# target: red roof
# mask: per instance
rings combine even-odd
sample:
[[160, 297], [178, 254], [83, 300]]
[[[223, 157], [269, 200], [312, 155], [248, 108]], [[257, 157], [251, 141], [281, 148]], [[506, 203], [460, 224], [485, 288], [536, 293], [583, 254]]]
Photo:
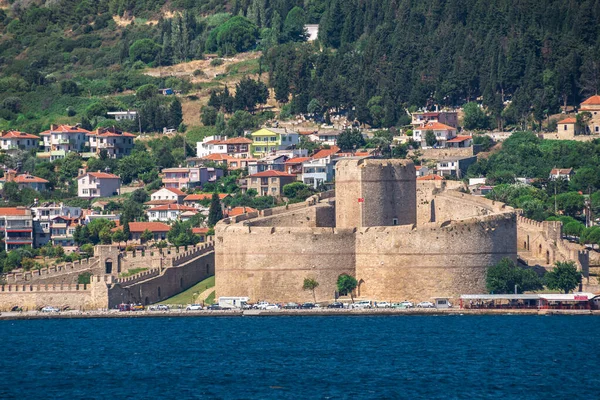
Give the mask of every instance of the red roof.
[[136, 136], [133, 134], [127, 132], [121, 131], [115, 128], [100, 128], [95, 131], [90, 132], [87, 134], [88, 136], [107, 137], [131, 137], [135, 138]]
[[583, 102], [580, 104], [587, 105], [600, 105], [600, 95], [594, 95], [587, 99]]
[[[23, 174], [15, 176], [12, 180], [14, 182], [19, 184], [24, 183], [48, 183], [48, 181], [42, 178], [37, 177], [30, 175], [24, 174]], [[8, 177], [4, 176], [6, 177], [0, 178], [0, 181], [6, 181]]]
[[449, 140], [447, 140], [447, 143], [458, 143], [466, 141], [472, 139], [472, 136], [457, 136]]
[[187, 194], [186, 193], [177, 188], [163, 188], [179, 196], [183, 195]]
[[443, 180], [443, 178], [441, 176], [437, 175], [427, 175], [420, 177], [416, 178], [416, 180], [425, 181], [433, 180], [438, 181]]
[[230, 210], [226, 210], [226, 214], [230, 217], [233, 217], [239, 215], [245, 214], [248, 213], [257, 212], [259, 211], [255, 209], [250, 207], [235, 207]]
[[253, 141], [244, 137], [236, 137], [232, 138], [222, 141], [223, 144], [249, 144], [253, 143]]
[[57, 126], [51, 127], [51, 129], [47, 131], [42, 132], [40, 135], [48, 135], [52, 133], [83, 133], [87, 134], [91, 132], [89, 131], [77, 126], [61, 125]]
[[28, 209], [27, 209], [23, 207], [1, 207], [0, 210], [0, 215], [3, 216], [16, 216], [20, 215], [24, 216], [27, 215]]
[[2, 139], [9, 139], [13, 138], [20, 139], [33, 139], [37, 140], [41, 139], [38, 136], [18, 131], [7, 131], [2, 135]]
[[89, 175], [95, 178], [100, 179], [120, 179], [120, 177], [116, 175], [108, 173], [98, 172], [89, 172], [85, 174], [84, 174], [79, 177], [78, 178], [82, 177], [86, 175]]
[[164, 211], [168, 210], [187, 211], [198, 211], [196, 208], [178, 204], [166, 204], [168, 205], [163, 205], [153, 208], [152, 208], [147, 211]]
[[552, 169], [550, 173], [552, 175], [568, 175], [572, 173], [572, 168], [564, 169], [560, 169], [554, 168], [556, 169]]
[[[172, 228], [168, 225], [160, 222], [130, 222], [129, 225], [130, 232], [135, 233], [141, 233], [148, 229], [151, 232], [168, 232]], [[118, 227], [113, 229], [113, 231], [117, 230], [122, 229], [122, 225]]]
[[202, 158], [202, 159], [207, 160], [217, 161], [230, 160], [235, 160], [235, 158], [225, 154], [216, 153], [212, 153], [214, 154], [211, 154]]
[[558, 122], [558, 124], [574, 124], [578, 121], [574, 118], [569, 117], [569, 118], [564, 119]]
[[437, 122], [429, 122], [427, 123], [422, 126], [415, 129], [424, 130], [430, 130], [434, 131], [439, 130], [456, 130], [456, 128]]
[[312, 159], [311, 157], [294, 157], [296, 158], [287, 159], [289, 160], [285, 161], [285, 164], [300, 164], [304, 162], [308, 161]]
[[209, 230], [209, 228], [201, 228], [197, 227], [199, 228], [192, 228], [192, 233], [195, 234], [207, 234]]
[[315, 154], [313, 155], [313, 159], [318, 159], [327, 157], [339, 152], [340, 148], [337, 146], [331, 146], [331, 148], [329, 149], [323, 149], [319, 151]]
[[[197, 201], [209, 199], [212, 199], [212, 193], [201, 193], [197, 194], [191, 194], [185, 197], [183, 201]], [[230, 195], [228, 194], [219, 193], [218, 196], [220, 200], [222, 200], [228, 196]]]
[[251, 175], [247, 176], [250, 177], [289, 177], [296, 178], [296, 175], [290, 174], [283, 172], [275, 170], [267, 170]]

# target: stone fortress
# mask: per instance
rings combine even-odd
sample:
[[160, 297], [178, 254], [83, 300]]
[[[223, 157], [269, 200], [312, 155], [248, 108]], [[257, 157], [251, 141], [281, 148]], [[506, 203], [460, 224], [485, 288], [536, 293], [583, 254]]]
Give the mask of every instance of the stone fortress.
[[317, 301], [333, 300], [338, 277], [343, 274], [353, 275], [359, 281], [355, 296], [365, 299], [387, 301], [424, 301], [436, 297], [455, 297], [468, 293], [484, 293], [487, 268], [505, 257], [517, 261], [517, 221], [518, 211], [501, 203], [447, 189], [434, 181], [417, 181], [413, 163], [405, 160], [350, 159], [337, 162], [335, 198], [326, 193], [309, 199], [306, 204], [294, 205], [267, 213], [249, 215], [222, 221], [216, 227], [215, 247], [216, 255], [216, 296], [248, 296], [253, 301], [312, 301], [312, 292], [302, 290], [303, 279], [310, 277], [320, 282], [316, 291]]
[[[0, 311], [6, 311], [18, 305], [26, 310], [35, 310], [47, 305], [82, 310], [113, 309], [120, 303], [152, 304], [159, 302], [189, 288], [198, 282], [214, 274], [214, 247], [212, 241], [195, 246], [137, 251], [120, 251], [117, 246], [96, 246], [94, 252], [95, 256], [88, 259], [32, 271], [7, 274], [3, 276], [6, 284], [0, 286]], [[84, 273], [91, 274], [90, 284], [77, 284], [78, 276]], [[119, 276], [123, 273], [142, 268], [147, 269], [125, 277]]]

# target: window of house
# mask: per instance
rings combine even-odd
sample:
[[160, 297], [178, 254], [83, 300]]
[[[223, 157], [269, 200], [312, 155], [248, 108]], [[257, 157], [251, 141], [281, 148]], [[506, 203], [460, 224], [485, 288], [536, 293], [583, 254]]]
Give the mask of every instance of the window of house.
[[567, 125], [564, 125], [564, 130], [567, 130]]
[[167, 216], [167, 212], [165, 211], [160, 211], [159, 214], [159, 218], [166, 218]]
[[273, 183], [277, 183], [277, 178], [271, 178], [271, 182]]
[[599, 132], [599, 128], [600, 129], [597, 125], [595, 128], [596, 133], [597, 132]]
[[82, 194], [88, 194], [89, 192], [89, 190], [87, 189], [83, 189], [82, 192]]

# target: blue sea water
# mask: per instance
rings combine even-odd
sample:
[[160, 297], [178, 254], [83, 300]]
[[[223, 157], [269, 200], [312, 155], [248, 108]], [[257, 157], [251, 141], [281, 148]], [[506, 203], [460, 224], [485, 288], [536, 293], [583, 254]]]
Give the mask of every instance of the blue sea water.
[[5, 399], [213, 399], [322, 399], [378, 399], [387, 398], [462, 399], [485, 398], [510, 399], [600, 399], [600, 318], [585, 316], [411, 316], [338, 317], [230, 317], [0, 321], [2, 348], [0, 355], [0, 398]]

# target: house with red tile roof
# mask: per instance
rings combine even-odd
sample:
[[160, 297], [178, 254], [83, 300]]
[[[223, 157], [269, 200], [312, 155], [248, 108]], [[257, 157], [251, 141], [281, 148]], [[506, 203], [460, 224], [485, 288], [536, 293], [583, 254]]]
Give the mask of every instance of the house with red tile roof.
[[557, 122], [557, 133], [559, 138], [569, 139], [573, 137], [573, 136], [585, 134], [586, 130], [585, 127], [580, 126], [577, 122], [576, 117], [568, 117]]
[[34, 246], [33, 216], [30, 209], [23, 207], [0, 207], [0, 233], [3, 233], [5, 250], [8, 251], [27, 246]]
[[31, 189], [38, 191], [46, 191], [48, 182], [47, 180], [28, 174], [16, 174], [15, 171], [8, 171], [4, 177], [0, 178], [0, 189], [3, 188], [5, 183], [9, 182], [13, 182], [17, 184], [20, 191], [21, 190], [26, 188]]
[[284, 165], [285, 171], [286, 173], [296, 175], [302, 174], [302, 164], [312, 159], [312, 157], [295, 157], [285, 161]]
[[426, 140], [426, 135], [428, 131], [432, 131], [434, 134], [437, 141], [437, 146], [442, 147], [446, 147], [447, 141], [453, 139], [456, 135], [457, 129], [454, 127], [437, 122], [428, 122], [420, 125], [416, 127], [413, 131], [413, 139], [418, 142], [420, 142], [423, 147], [427, 147]]
[[411, 123], [415, 129], [424, 124], [431, 122], [436, 122], [456, 128], [458, 127], [458, 113], [455, 111], [435, 111], [433, 112], [427, 111], [423, 112], [418, 112], [412, 113], [412, 119]]
[[322, 149], [315, 153], [312, 157], [313, 159], [317, 159], [321, 158], [330, 157], [335, 154], [340, 152], [340, 148], [337, 146], [332, 146], [328, 149]]
[[[131, 240], [137, 241], [141, 242], [141, 237], [143, 233], [147, 230], [151, 232], [153, 236], [152, 240], [156, 241], [167, 240], [167, 233], [170, 231], [171, 227], [165, 223], [159, 222], [129, 222], [129, 229], [131, 233]], [[124, 229], [120, 225], [112, 229], [113, 232]]]
[[572, 168], [565, 169], [555, 168], [550, 171], [549, 179], [553, 181], [561, 179], [569, 181], [574, 174], [574, 172]]
[[199, 227], [195, 227], [197, 228], [192, 228], [192, 233], [195, 235], [199, 236], [200, 240], [201, 243], [207, 241], [207, 237], [209, 232], [209, 228]]
[[151, 200], [143, 204], [154, 206], [169, 204], [183, 204], [183, 201], [186, 196], [186, 193], [176, 188], [161, 188], [150, 195]]
[[182, 214], [189, 212], [197, 213], [199, 211], [195, 208], [179, 204], [168, 204], [151, 208], [146, 211], [146, 213], [150, 222], [160, 221], [163, 222], [173, 221], [182, 219]]
[[224, 211], [224, 215], [227, 217], [233, 217], [249, 213], [258, 212], [258, 210], [251, 207], [239, 206], [237, 207], [229, 208]]
[[[186, 196], [183, 200], [183, 204], [190, 207], [194, 207], [201, 210], [208, 209], [201, 203], [209, 203], [212, 199], [213, 193], [198, 193], [196, 194], [191, 194]], [[229, 194], [223, 193], [219, 193], [218, 196], [221, 202], [226, 198], [229, 197]], [[221, 204], [223, 208], [223, 203], [221, 203]]]
[[458, 148], [471, 147], [473, 144], [473, 140], [472, 136], [468, 135], [459, 135], [455, 137], [446, 141], [446, 147], [451, 148]]
[[78, 152], [82, 152], [88, 141], [87, 135], [91, 132], [82, 128], [78, 125], [73, 126], [65, 125], [51, 125], [51, 128], [47, 131], [40, 133], [40, 135], [43, 139], [44, 152], [62, 151], [66, 153], [73, 151]]
[[78, 197], [85, 198], [110, 197], [110, 196], [119, 195], [121, 180], [119, 176], [113, 174], [100, 172], [87, 172], [77, 178], [78, 188]]
[[133, 148], [136, 135], [116, 129], [115, 127], [110, 127], [106, 128], [100, 128], [87, 134], [88, 141], [91, 152], [98, 154], [103, 150], [106, 150], [109, 158], [120, 158], [124, 156], [130, 155]]
[[7, 131], [3, 132], [0, 140], [0, 149], [8, 152], [16, 150], [25, 150], [38, 149], [39, 145], [40, 137], [28, 133], [17, 131]]
[[588, 132], [594, 135], [600, 135], [600, 95], [595, 95], [590, 97], [584, 101], [580, 105], [580, 112], [589, 112], [591, 116], [591, 120], [588, 124]]
[[287, 184], [295, 182], [297, 179], [296, 175], [286, 173], [281, 171], [273, 170], [267, 170], [255, 174], [249, 175], [238, 180], [238, 184], [240, 185], [242, 193], [246, 193], [249, 189], [255, 189], [259, 196], [268, 196], [279, 197], [283, 195], [283, 187]]

